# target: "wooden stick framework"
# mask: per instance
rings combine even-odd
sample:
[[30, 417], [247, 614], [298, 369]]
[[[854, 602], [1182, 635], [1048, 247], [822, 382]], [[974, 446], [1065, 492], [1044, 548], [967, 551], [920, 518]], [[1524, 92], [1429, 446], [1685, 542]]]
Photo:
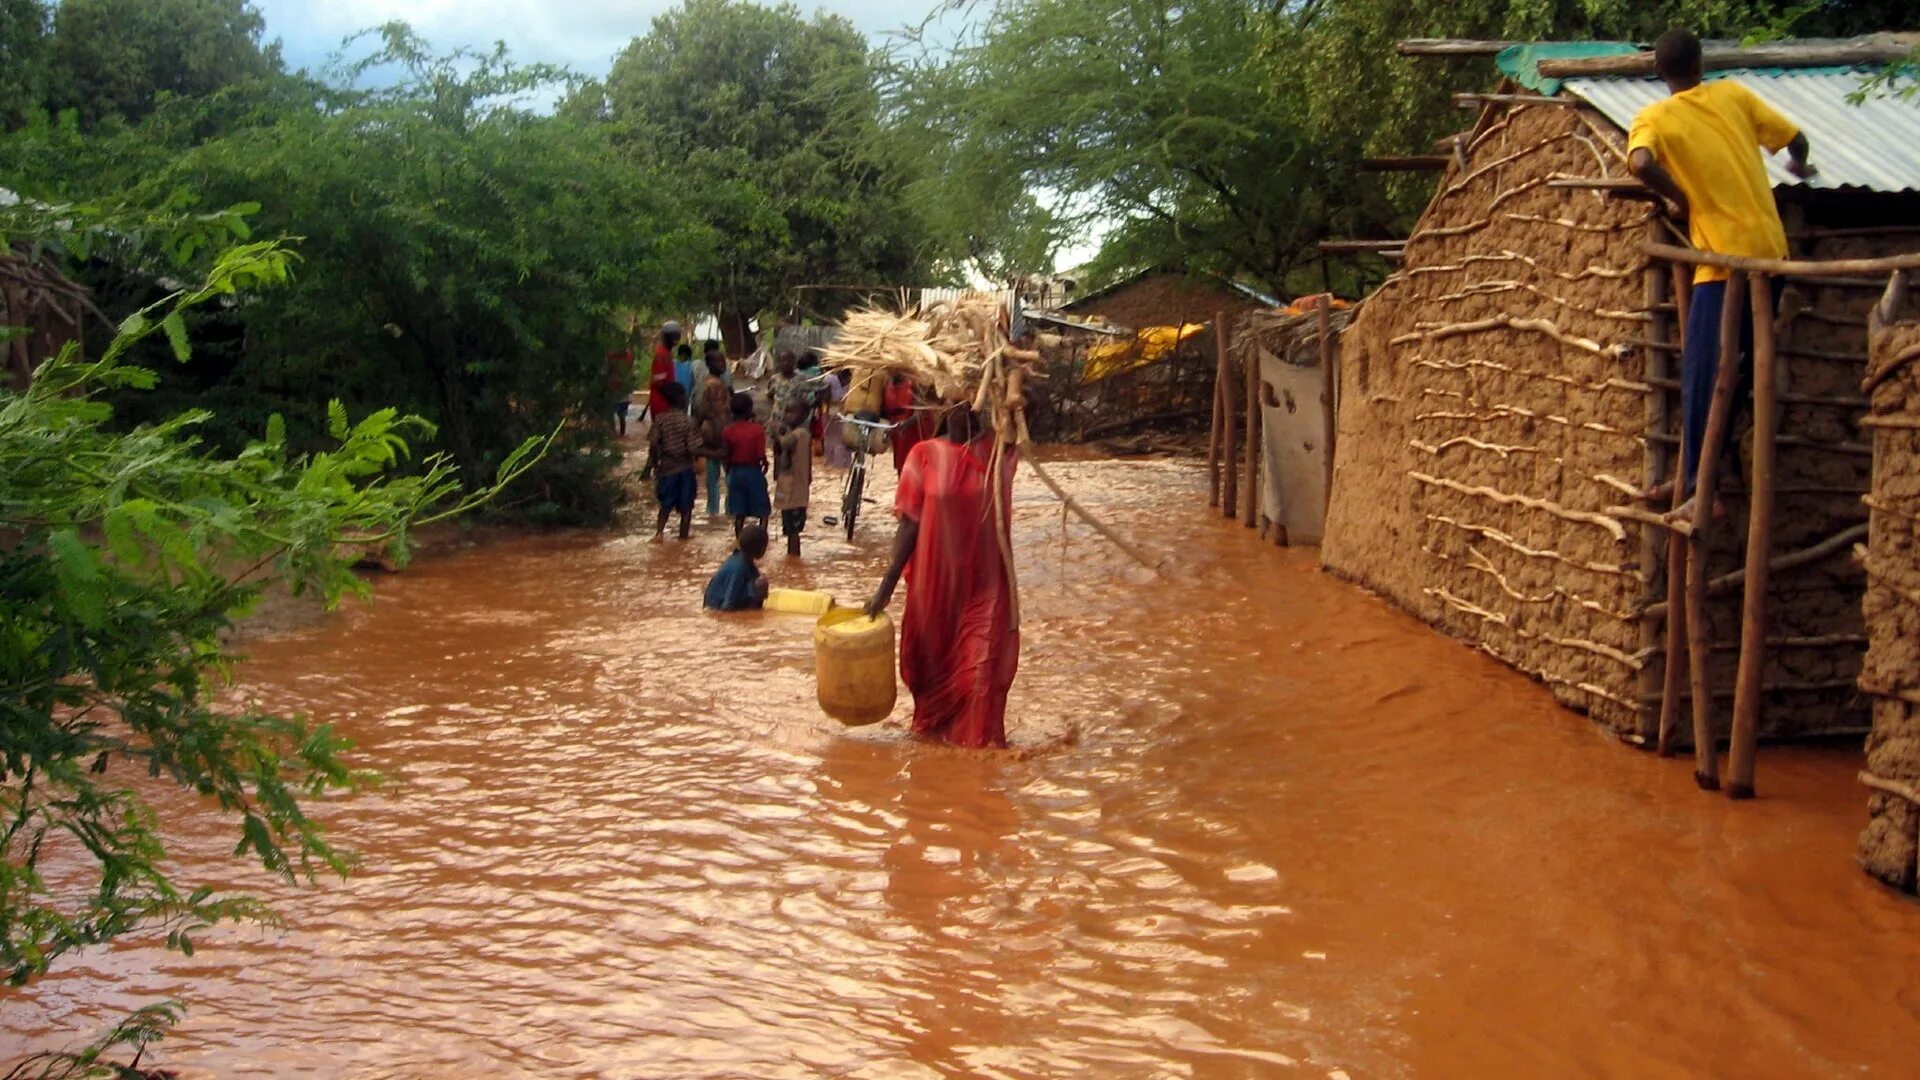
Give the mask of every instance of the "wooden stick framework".
[[1778, 422], [1773, 327], [1773, 298], [1771, 281], [1764, 273], [1749, 276], [1748, 290], [1751, 300], [1754, 421], [1750, 507], [1741, 639], [1730, 742], [1727, 793], [1734, 799], [1754, 796], [1754, 775], [1759, 703], [1766, 649], [1767, 590], [1774, 507], [1774, 462]]

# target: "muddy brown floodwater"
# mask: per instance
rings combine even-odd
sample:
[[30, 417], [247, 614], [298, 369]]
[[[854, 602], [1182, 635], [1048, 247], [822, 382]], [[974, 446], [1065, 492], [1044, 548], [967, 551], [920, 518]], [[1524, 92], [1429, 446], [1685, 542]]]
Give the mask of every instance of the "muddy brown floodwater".
[[[659, 547], [637, 534], [514, 538], [426, 560], [322, 624], [255, 644], [245, 694], [336, 723], [393, 785], [325, 808], [338, 837], [365, 858], [351, 881], [313, 890], [271, 889], [288, 926], [209, 933], [192, 959], [137, 945], [90, 957], [0, 1005], [14, 1048], [96, 1026], [138, 1002], [178, 995], [193, 1011], [160, 1059], [192, 1076], [846, 1076], [1721, 1076], [1912, 1075], [1920, 1031], [1920, 908], [1871, 885], [1850, 861], [1864, 811], [1854, 751], [1766, 748], [1761, 801], [1741, 805], [1695, 792], [1684, 760], [1661, 761], [1606, 740], [1536, 685], [1316, 569], [1311, 550], [1281, 552], [1202, 512], [1204, 476], [1189, 463], [1079, 461], [1059, 471], [1105, 517], [1171, 558], [1168, 582], [1144, 577], [1021, 478], [1017, 511], [1027, 642], [1009, 714], [1012, 739], [1052, 747], [1027, 757], [955, 753], [905, 740], [899, 722], [849, 733], [814, 707], [809, 619], [702, 614], [699, 588], [728, 546], [722, 527]], [[770, 560], [777, 580], [861, 599], [879, 573], [891, 526], [879, 513], [854, 546], [817, 536], [802, 565]], [[239, 883], [224, 822], [175, 802], [186, 871]]]

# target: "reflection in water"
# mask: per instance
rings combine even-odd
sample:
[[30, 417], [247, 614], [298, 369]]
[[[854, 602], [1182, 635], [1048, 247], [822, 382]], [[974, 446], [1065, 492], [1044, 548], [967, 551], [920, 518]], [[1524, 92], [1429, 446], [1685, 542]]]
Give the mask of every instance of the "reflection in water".
[[[244, 693], [335, 722], [394, 783], [324, 813], [366, 864], [345, 886], [271, 892], [289, 921], [285, 930], [224, 929], [190, 959], [136, 946], [99, 955], [0, 1003], [0, 1056], [95, 1025], [144, 1000], [181, 995], [194, 1011], [162, 1058], [193, 1076], [1260, 1076], [1813, 1074], [1909, 1070], [1920, 1017], [1920, 910], [1868, 884], [1849, 861], [1863, 806], [1847, 751], [1767, 749], [1768, 798], [1745, 806], [1695, 794], [1682, 761], [1664, 762], [1610, 744], [1531, 683], [1313, 569], [1311, 552], [1277, 552], [1198, 508], [1199, 471], [1185, 464], [1088, 462], [1060, 467], [1090, 504], [1179, 567], [1167, 583], [1145, 578], [1026, 485], [1016, 494], [1027, 642], [1009, 732], [1031, 756], [958, 753], [905, 738], [906, 701], [886, 726], [847, 731], [812, 704], [810, 623], [798, 617], [702, 614], [698, 588], [727, 548], [722, 522], [683, 545], [621, 535], [514, 539], [424, 561], [323, 625], [258, 644]], [[856, 544], [815, 536], [803, 564], [769, 561], [778, 582], [860, 600], [876, 579], [888, 538], [878, 516]], [[231, 879], [225, 828], [169, 794], [162, 801], [185, 825], [182, 862]]]

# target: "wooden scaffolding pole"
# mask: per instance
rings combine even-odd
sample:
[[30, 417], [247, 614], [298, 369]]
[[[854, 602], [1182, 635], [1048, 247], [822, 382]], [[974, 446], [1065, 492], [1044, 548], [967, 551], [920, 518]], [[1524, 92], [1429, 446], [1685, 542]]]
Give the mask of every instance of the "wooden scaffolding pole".
[[1257, 360], [1250, 354], [1243, 361], [1244, 379], [1245, 437], [1244, 468], [1246, 479], [1245, 499], [1242, 518], [1245, 527], [1254, 528], [1259, 524], [1261, 487], [1259, 481], [1262, 429], [1260, 381]]
[[1720, 316], [1720, 358], [1698, 463], [1694, 467], [1693, 523], [1687, 580], [1686, 613], [1689, 652], [1697, 784], [1704, 790], [1717, 790], [1720, 786], [1717, 747], [1712, 725], [1711, 630], [1705, 611], [1708, 580], [1708, 558], [1717, 492], [1718, 451], [1729, 424], [1734, 387], [1737, 383], [1742, 309], [1745, 302], [1746, 274], [1737, 271], [1726, 281]]
[[1217, 311], [1214, 320], [1217, 366], [1216, 382], [1220, 388], [1221, 414], [1221, 455], [1223, 474], [1221, 511], [1223, 516], [1231, 520], [1238, 516], [1238, 464], [1236, 458], [1236, 404], [1234, 394], [1234, 373], [1229, 354], [1228, 330], [1225, 311]]
[[1753, 273], [1749, 281], [1753, 335], [1753, 433], [1749, 520], [1741, 635], [1730, 742], [1727, 793], [1734, 799], [1753, 798], [1758, 717], [1766, 655], [1766, 620], [1775, 495], [1774, 466], [1778, 419], [1772, 292], [1770, 279], [1764, 273]]
[[[1644, 309], [1650, 313], [1650, 337], [1657, 340], [1671, 336], [1668, 274], [1665, 267], [1653, 263], [1642, 275]], [[1655, 703], [1650, 717], [1644, 713], [1638, 718], [1638, 732], [1643, 745], [1657, 746], [1661, 671], [1649, 663], [1638, 672], [1638, 701]], [[1668, 445], [1649, 439], [1644, 446], [1641, 485], [1647, 487], [1659, 484], [1672, 472]], [[1661, 563], [1666, 545], [1666, 530], [1647, 526], [1639, 532], [1639, 564], [1649, 573]], [[1668, 395], [1658, 391], [1645, 395], [1643, 423], [1647, 432], [1664, 432], [1669, 425]], [[1649, 657], [1661, 648], [1664, 621], [1645, 619], [1639, 624], [1640, 652]], [[1641, 349], [1642, 377], [1649, 380], [1666, 375], [1666, 354], [1663, 350]]]
[[[1666, 657], [1656, 748], [1661, 756], [1671, 756], [1687, 665], [1687, 631], [1685, 595], [1690, 549], [1688, 538], [1679, 531], [1670, 531], [1667, 541], [1666, 620]], [[1669, 269], [1676, 322], [1676, 337], [1684, 343], [1689, 314], [1691, 277], [1688, 268], [1678, 263], [1669, 263]], [[1670, 507], [1677, 510], [1685, 498], [1686, 478], [1693, 465], [1685, 460], [1682, 447], [1673, 452], [1669, 477], [1674, 488]]]

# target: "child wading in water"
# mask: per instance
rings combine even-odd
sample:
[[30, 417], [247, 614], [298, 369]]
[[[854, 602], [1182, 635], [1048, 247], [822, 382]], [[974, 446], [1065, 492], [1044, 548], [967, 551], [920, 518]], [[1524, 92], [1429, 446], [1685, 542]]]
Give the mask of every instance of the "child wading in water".
[[748, 610], [761, 608], [769, 591], [766, 576], [758, 571], [757, 563], [766, 553], [768, 538], [765, 528], [757, 524], [748, 524], [739, 531], [739, 545], [708, 582], [704, 598], [704, 608], [726, 611]]
[[702, 449], [693, 421], [685, 412], [686, 393], [678, 384], [669, 382], [658, 390], [670, 406], [654, 418], [649, 437], [649, 458], [642, 471], [642, 479], [654, 475], [659, 506], [655, 539], [662, 539], [670, 513], [678, 512], [680, 518], [679, 537], [686, 540], [690, 535], [690, 517], [695, 498], [695, 468]]
[[778, 438], [775, 459], [775, 506], [781, 513], [783, 535], [787, 538], [787, 555], [798, 557], [801, 553], [801, 537], [806, 521], [812, 465], [811, 435], [806, 422], [807, 407], [802, 402], [789, 403], [785, 416], [787, 431]]
[[771, 511], [766, 473], [768, 465], [765, 429], [753, 419], [753, 402], [749, 394], [736, 393], [731, 400], [732, 421], [721, 434], [723, 460], [727, 470], [727, 513], [734, 518], [736, 537], [750, 519], [757, 520], [763, 529]]

